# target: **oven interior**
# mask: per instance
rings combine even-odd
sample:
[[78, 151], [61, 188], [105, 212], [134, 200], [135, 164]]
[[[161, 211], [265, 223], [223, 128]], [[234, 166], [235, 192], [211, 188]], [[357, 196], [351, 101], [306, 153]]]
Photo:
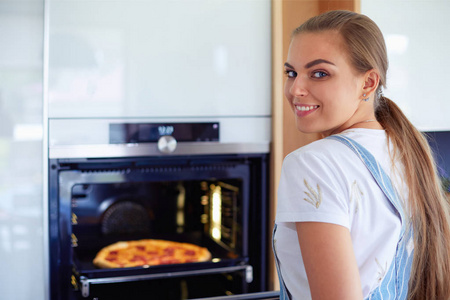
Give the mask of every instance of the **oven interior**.
[[[123, 299], [123, 292], [135, 289], [139, 292], [134, 299], [187, 299], [244, 293], [265, 290], [265, 263], [265, 203], [261, 181], [265, 181], [262, 171], [266, 157], [217, 157], [150, 158], [59, 160], [52, 164], [53, 176], [57, 178], [58, 208], [60, 263], [59, 270], [60, 280], [69, 280], [71, 284], [68, 289], [75, 299]], [[99, 250], [117, 241], [136, 240], [149, 238], [191, 243], [207, 248], [212, 254], [212, 261], [195, 263], [110, 269], [101, 269], [94, 266], [92, 261]]]
[[118, 241], [142, 239], [162, 239], [180, 242], [187, 242], [206, 247], [212, 252], [213, 261], [241, 258], [247, 255], [243, 253], [242, 236], [243, 220], [240, 190], [242, 185], [242, 180], [229, 180], [225, 181], [211, 180], [162, 181], [154, 182], [150, 181], [90, 184], [77, 184], [73, 186], [71, 203], [72, 211], [72, 238], [73, 255], [81, 269], [92, 269], [92, 260], [99, 249]]

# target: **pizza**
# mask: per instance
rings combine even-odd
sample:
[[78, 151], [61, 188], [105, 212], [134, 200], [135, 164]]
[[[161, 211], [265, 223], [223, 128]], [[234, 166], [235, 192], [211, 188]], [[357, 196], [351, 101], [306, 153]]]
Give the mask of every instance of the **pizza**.
[[142, 266], [149, 266], [169, 264], [175, 264], [197, 262], [207, 261], [211, 259], [211, 253], [205, 248], [193, 244], [176, 242], [164, 240], [147, 239], [132, 241], [121, 241], [105, 247], [99, 251], [93, 261], [94, 265], [100, 268], [124, 268]]

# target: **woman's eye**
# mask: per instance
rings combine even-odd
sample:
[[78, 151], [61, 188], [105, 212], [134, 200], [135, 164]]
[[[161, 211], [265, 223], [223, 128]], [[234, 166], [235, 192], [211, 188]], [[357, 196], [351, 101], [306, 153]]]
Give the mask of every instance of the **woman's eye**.
[[322, 71], [316, 71], [312, 73], [312, 77], [315, 78], [322, 78], [328, 76], [328, 74]]
[[298, 74], [294, 71], [290, 70], [286, 70], [285, 73], [286, 74], [288, 78], [295, 78], [297, 75]]

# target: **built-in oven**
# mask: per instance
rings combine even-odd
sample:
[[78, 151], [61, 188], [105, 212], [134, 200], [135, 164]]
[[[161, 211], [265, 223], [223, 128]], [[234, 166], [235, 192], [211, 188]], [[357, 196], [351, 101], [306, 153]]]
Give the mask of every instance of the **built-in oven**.
[[[247, 294], [258, 295], [268, 289], [268, 200], [268, 145], [252, 144], [220, 144], [220, 122], [174, 123], [124, 122], [112, 121], [105, 128], [108, 138], [107, 143], [54, 146], [50, 148], [49, 173], [49, 216], [51, 299], [196, 299]], [[94, 256], [103, 248], [119, 241], [132, 241], [142, 239], [155, 239], [189, 243], [207, 248], [212, 255], [209, 261], [178, 264], [146, 265], [128, 268], [98, 268], [93, 263]]]

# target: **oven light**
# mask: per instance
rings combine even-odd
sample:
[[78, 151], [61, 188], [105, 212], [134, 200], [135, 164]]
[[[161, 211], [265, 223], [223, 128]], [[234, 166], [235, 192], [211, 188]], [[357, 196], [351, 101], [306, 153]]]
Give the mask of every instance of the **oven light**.
[[213, 223], [220, 223], [221, 221], [221, 199], [220, 195], [216, 190], [213, 194], [212, 205], [212, 217]]
[[178, 185], [178, 190], [179, 192], [177, 200], [177, 212], [176, 216], [177, 228], [177, 232], [181, 234], [184, 230], [185, 221], [184, 216], [185, 204], [186, 192], [184, 187], [180, 182]]
[[220, 229], [216, 228], [213, 228], [212, 231], [212, 237], [216, 240], [220, 240], [221, 236], [221, 234]]
[[221, 191], [221, 187], [219, 186], [215, 186], [212, 194], [212, 198], [211, 213], [212, 217], [211, 228], [211, 234], [214, 240], [220, 240], [221, 238], [221, 219], [222, 211], [221, 213], [222, 204]]

